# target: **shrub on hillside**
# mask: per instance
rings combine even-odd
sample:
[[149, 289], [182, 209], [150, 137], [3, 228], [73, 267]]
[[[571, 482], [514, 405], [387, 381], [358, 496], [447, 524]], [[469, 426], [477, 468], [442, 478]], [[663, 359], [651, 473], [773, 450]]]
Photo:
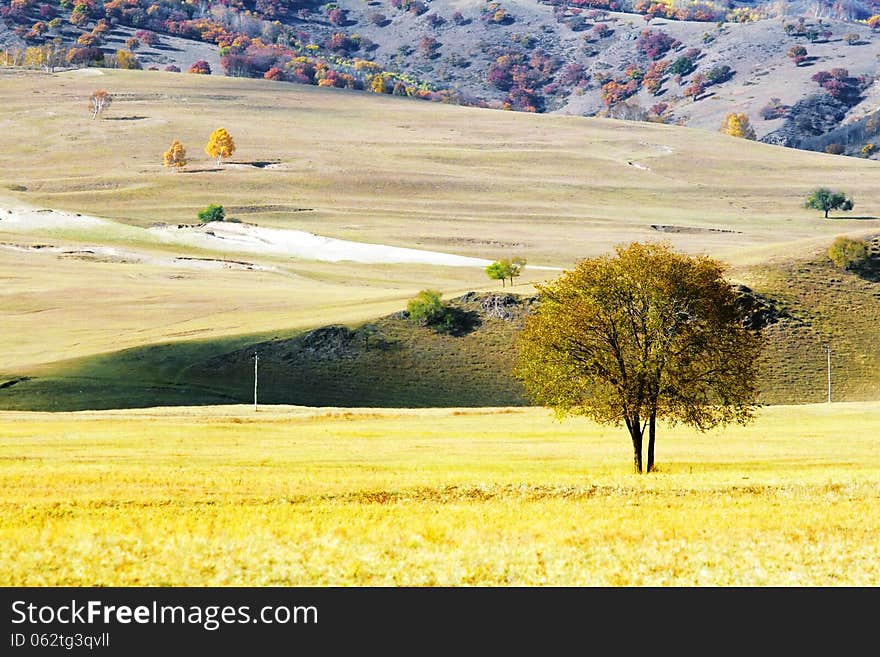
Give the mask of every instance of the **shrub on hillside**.
[[421, 326], [432, 328], [436, 332], [458, 336], [471, 331], [478, 322], [473, 313], [468, 312], [461, 309], [444, 305], [437, 290], [425, 289], [407, 303], [407, 313], [410, 321]]
[[828, 256], [836, 267], [849, 270], [859, 269], [865, 265], [869, 257], [868, 246], [865, 241], [842, 236], [836, 238], [827, 251]]
[[407, 312], [410, 320], [414, 323], [421, 325], [430, 325], [436, 323], [441, 320], [444, 313], [444, 306], [439, 292], [431, 289], [426, 289], [419, 292], [417, 296], [410, 300], [407, 305]]
[[207, 223], [217, 221], [223, 221], [225, 217], [225, 211], [222, 205], [211, 204], [202, 210], [198, 212], [198, 219], [203, 223]]
[[204, 60], [198, 60], [191, 65], [188, 70], [188, 73], [197, 74], [201, 74], [210, 75], [212, 71], [210, 66], [208, 62]]
[[637, 41], [637, 48], [653, 61], [659, 59], [670, 50], [679, 46], [681, 42], [660, 30], [651, 30], [647, 29], [642, 31]]

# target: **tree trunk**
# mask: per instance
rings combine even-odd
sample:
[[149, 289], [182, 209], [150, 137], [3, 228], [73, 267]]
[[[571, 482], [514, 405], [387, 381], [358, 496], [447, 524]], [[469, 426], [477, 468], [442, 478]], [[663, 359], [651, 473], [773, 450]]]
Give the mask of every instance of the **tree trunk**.
[[829, 212], [828, 208], [827, 210], [826, 208], [824, 211], [824, 217], [827, 218], [828, 218]]
[[626, 418], [626, 424], [631, 436], [633, 447], [634, 469], [637, 474], [642, 474], [642, 455], [643, 435], [641, 425], [638, 416], [632, 419]]
[[654, 451], [655, 441], [656, 419], [656, 409], [653, 409], [650, 416], [649, 423], [649, 433], [648, 448], [646, 468], [646, 472], [649, 473], [654, 471]]

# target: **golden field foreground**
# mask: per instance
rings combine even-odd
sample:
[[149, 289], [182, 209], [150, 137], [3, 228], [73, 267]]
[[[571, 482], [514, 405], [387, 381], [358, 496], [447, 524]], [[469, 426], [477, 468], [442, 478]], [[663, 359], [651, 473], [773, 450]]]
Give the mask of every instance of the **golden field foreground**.
[[701, 434], [679, 426], [658, 431], [658, 473], [640, 476], [631, 473], [631, 448], [626, 432], [577, 419], [556, 423], [548, 410], [535, 408], [397, 410], [238, 406], [69, 413], [0, 413], [0, 585], [79, 586], [388, 585], [737, 586], [872, 586], [880, 584], [880, 402], [765, 407], [754, 424]]

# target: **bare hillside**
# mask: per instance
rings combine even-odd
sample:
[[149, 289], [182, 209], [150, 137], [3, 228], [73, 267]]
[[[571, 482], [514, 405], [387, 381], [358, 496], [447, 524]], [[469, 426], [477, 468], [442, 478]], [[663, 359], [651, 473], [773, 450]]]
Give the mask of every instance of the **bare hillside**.
[[464, 104], [533, 112], [648, 120], [718, 131], [728, 113], [745, 113], [758, 139], [785, 146], [871, 157], [879, 122], [875, 116], [880, 90], [876, 82], [880, 45], [870, 3], [844, 5], [800, 2], [740, 3], [730, 8], [708, 3], [691, 4], [565, 0], [500, 0], [489, 2], [458, 0], [342, 0], [321, 5], [304, 0], [251, 2], [203, 2], [198, 9], [180, 0], [170, 0], [154, 11], [149, 0], [134, 0], [121, 8], [116, 2], [97, 6], [84, 18], [60, 3], [25, 3], [27, 9], [3, 14], [10, 35], [33, 46], [61, 43], [72, 49], [57, 64], [120, 66], [187, 71], [197, 61], [207, 62], [203, 72], [345, 88]]

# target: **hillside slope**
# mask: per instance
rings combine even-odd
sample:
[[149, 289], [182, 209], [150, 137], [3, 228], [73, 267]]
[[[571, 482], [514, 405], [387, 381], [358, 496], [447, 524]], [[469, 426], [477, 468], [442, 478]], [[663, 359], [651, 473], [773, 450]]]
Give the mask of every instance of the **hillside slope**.
[[[517, 356], [516, 339], [535, 296], [504, 292], [470, 293], [446, 302], [467, 317], [468, 329], [461, 335], [442, 334], [411, 323], [402, 311], [362, 324], [329, 326], [283, 336], [161, 345], [55, 365], [34, 378], [14, 377], [0, 383], [0, 409], [61, 411], [112, 408], [247, 403], [254, 400], [254, 355], [258, 355], [259, 403], [314, 406], [415, 408], [521, 406], [531, 403], [511, 371]], [[760, 301], [756, 307], [764, 312], [766, 347], [763, 357], [760, 400], [764, 404], [813, 403], [827, 401], [827, 348], [832, 350], [832, 401], [863, 401], [880, 399], [880, 327], [880, 279], [836, 270], [823, 255], [777, 267], [758, 266], [739, 273], [755, 284]]]
[[[449, 298], [499, 289], [479, 265], [453, 266], [407, 262], [320, 261], [307, 253], [244, 247], [189, 225], [204, 205], [221, 202], [242, 229], [309, 232], [317, 236], [485, 259], [522, 255], [528, 264], [514, 291], [521, 294], [579, 260], [631, 240], [663, 240], [688, 253], [708, 253], [727, 262], [731, 279], [779, 301], [793, 317], [776, 328], [774, 372], [767, 399], [814, 402], [825, 393], [823, 350], [832, 343], [836, 391], [854, 400], [876, 396], [876, 282], [832, 270], [821, 254], [837, 234], [878, 235], [877, 162], [787, 149], [683, 127], [602, 119], [494, 111], [275, 82], [167, 73], [86, 69], [53, 74], [7, 71], [1, 78], [9, 100], [0, 110], [0, 267], [4, 359], [0, 371], [0, 407], [76, 408], [246, 401], [252, 395], [252, 350], [263, 347], [266, 401], [397, 405], [522, 403], [509, 376], [513, 332], [511, 325], [487, 320], [463, 338], [425, 335], [394, 316], [422, 288], [437, 288]], [[804, 195], [818, 184], [844, 189], [856, 199], [856, 212], [830, 215], [803, 208]], [[294, 343], [304, 332], [336, 325], [344, 358], [305, 359]], [[222, 167], [200, 152], [211, 131], [222, 124], [234, 135], [239, 149]], [[182, 172], [164, 170], [160, 155], [174, 137], [183, 140], [192, 156]], [[374, 342], [357, 331], [366, 322], [387, 325], [389, 349], [359, 352], [355, 346]], [[90, 119], [84, 103], [95, 88], [107, 88], [117, 99], [99, 119]]]
[[[348, 88], [517, 110], [592, 116], [601, 114], [718, 130], [728, 112], [744, 112], [750, 119], [758, 136], [782, 145], [861, 156], [880, 128], [878, 120], [866, 130], [815, 139], [876, 112], [880, 89], [877, 80], [880, 42], [865, 20], [873, 12], [871, 3], [846, 5], [822, 2], [740, 3], [729, 6], [710, 3], [583, 2], [571, 0], [499, 0], [491, 2], [396, 0], [341, 0], [321, 5], [305, 0], [290, 2], [206, 2], [199, 5], [171, 0], [151, 10], [152, 0], [136, 0], [130, 3], [97, 3], [86, 14], [56, 2], [25, 4], [25, 9], [6, 12], [3, 19], [27, 44], [52, 44], [55, 39], [73, 49], [57, 62], [187, 70], [195, 61], [206, 61], [214, 75], [233, 75]], [[830, 94], [813, 79], [817, 72], [843, 70], [853, 90], [844, 94], [832, 90], [841, 107], [829, 114], [815, 104]], [[796, 64], [790, 53], [797, 46], [806, 49]], [[703, 90], [691, 95], [697, 81], [703, 80]], [[129, 53], [121, 65], [118, 52]]]

